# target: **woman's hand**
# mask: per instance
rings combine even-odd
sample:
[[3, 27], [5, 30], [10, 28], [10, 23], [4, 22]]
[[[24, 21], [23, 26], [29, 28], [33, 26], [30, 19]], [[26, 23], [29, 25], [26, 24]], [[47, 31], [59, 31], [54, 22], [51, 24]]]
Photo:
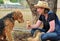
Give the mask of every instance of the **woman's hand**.
[[27, 29], [31, 29], [31, 25], [27, 25]]
[[29, 20], [27, 20], [27, 29], [31, 29], [31, 24]]
[[35, 23], [37, 24], [31, 25], [31, 23], [28, 19], [27, 21], [27, 29], [29, 29], [38, 28], [42, 22], [39, 20]]

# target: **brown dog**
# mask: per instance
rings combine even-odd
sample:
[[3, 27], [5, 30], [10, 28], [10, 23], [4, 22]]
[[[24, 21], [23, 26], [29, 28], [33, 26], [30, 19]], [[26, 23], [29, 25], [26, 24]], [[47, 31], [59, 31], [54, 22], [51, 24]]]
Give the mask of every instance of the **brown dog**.
[[0, 30], [1, 31], [0, 38], [1, 39], [5, 41], [6, 38], [8, 41], [14, 41], [14, 40], [11, 33], [13, 29], [15, 20], [16, 20], [20, 23], [24, 22], [22, 13], [18, 10], [14, 11], [7, 15], [1, 19], [0, 20], [1, 21], [0, 24], [3, 24], [1, 25], [0, 25], [1, 27], [0, 28], [3, 30]]

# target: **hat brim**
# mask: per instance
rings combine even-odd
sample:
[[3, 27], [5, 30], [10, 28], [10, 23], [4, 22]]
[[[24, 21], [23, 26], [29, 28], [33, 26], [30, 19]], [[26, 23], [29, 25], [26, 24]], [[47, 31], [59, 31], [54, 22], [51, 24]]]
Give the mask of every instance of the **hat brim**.
[[51, 8], [47, 7], [40, 6], [36, 4], [36, 5], [33, 6], [36, 8], [37, 8], [41, 7], [46, 8], [50, 10], [50, 9]]

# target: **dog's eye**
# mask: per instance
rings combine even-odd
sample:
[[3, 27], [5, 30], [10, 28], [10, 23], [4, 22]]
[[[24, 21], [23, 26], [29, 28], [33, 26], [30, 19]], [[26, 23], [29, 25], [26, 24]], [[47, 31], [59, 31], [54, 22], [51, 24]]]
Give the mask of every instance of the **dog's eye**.
[[23, 17], [22, 15], [21, 18]]
[[20, 16], [21, 19], [23, 16]]

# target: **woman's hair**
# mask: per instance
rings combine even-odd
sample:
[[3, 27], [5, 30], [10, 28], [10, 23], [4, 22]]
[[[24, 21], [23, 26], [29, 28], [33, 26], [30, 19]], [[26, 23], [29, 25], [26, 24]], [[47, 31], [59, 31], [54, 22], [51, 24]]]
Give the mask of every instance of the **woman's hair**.
[[48, 13], [50, 10], [46, 8], [44, 9], [44, 13]]

